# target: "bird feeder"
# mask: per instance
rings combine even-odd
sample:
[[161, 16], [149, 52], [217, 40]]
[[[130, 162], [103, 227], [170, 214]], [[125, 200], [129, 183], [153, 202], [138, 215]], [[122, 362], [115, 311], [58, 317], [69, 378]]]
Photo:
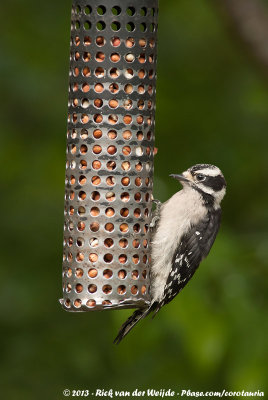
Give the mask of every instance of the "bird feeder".
[[156, 44], [158, 0], [78, 0], [73, 2], [71, 20], [71, 38], [68, 121], [65, 205], [63, 272], [63, 298], [60, 302], [66, 311], [86, 311], [110, 309], [143, 307], [150, 302], [149, 257], [151, 209], [152, 203], [155, 109], [156, 63]]

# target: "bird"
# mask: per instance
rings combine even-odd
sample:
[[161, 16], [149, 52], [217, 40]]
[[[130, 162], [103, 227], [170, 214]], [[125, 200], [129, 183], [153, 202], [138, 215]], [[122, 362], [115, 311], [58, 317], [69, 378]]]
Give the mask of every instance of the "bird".
[[169, 303], [186, 285], [194, 274], [201, 262], [208, 255], [217, 235], [221, 220], [221, 202], [226, 192], [226, 181], [220, 169], [214, 165], [208, 164], [196, 164], [180, 174], [169, 175], [181, 183], [182, 188], [163, 204], [156, 199], [156, 209], [150, 226], [152, 230], [150, 281], [150, 291], [151, 299], [150, 304], [143, 308], [137, 309], [121, 327], [114, 341], [118, 345], [122, 340], [139, 321], [151, 313], [155, 316], [163, 306]]

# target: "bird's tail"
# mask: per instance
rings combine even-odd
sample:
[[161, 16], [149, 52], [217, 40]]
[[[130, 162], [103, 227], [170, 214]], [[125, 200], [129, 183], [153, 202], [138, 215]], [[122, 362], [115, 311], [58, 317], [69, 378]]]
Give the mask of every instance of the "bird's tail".
[[149, 308], [145, 309], [137, 309], [126, 321], [121, 327], [120, 330], [113, 343], [118, 345], [121, 341], [130, 331], [139, 321], [145, 317], [153, 310], [150, 306]]

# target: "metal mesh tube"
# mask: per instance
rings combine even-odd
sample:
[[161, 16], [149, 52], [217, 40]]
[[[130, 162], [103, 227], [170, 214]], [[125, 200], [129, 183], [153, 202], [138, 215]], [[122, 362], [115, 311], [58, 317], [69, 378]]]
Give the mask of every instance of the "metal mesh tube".
[[150, 238], [149, 225], [151, 218], [151, 198], [153, 182], [153, 162], [155, 111], [156, 57], [156, 41], [158, 6], [158, 0], [119, 0], [112, 2], [108, 0], [79, 0], [73, 2], [71, 23], [70, 83], [69, 92], [65, 207], [63, 274], [63, 298], [60, 303], [67, 311], [87, 311], [111, 308], [127, 308], [143, 306], [150, 301], [149, 286], [149, 246]]

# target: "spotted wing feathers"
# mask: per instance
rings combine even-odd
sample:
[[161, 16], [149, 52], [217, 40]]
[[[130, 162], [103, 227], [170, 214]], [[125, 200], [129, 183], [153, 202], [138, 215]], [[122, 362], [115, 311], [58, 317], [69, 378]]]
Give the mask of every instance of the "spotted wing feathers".
[[204, 220], [191, 228], [187, 234], [183, 236], [177, 250], [174, 255], [172, 262], [172, 267], [165, 286], [163, 298], [157, 308], [156, 313], [164, 305], [170, 302], [183, 288], [189, 281], [195, 272], [201, 262], [208, 254], [213, 244], [220, 226], [221, 210], [209, 212]]

